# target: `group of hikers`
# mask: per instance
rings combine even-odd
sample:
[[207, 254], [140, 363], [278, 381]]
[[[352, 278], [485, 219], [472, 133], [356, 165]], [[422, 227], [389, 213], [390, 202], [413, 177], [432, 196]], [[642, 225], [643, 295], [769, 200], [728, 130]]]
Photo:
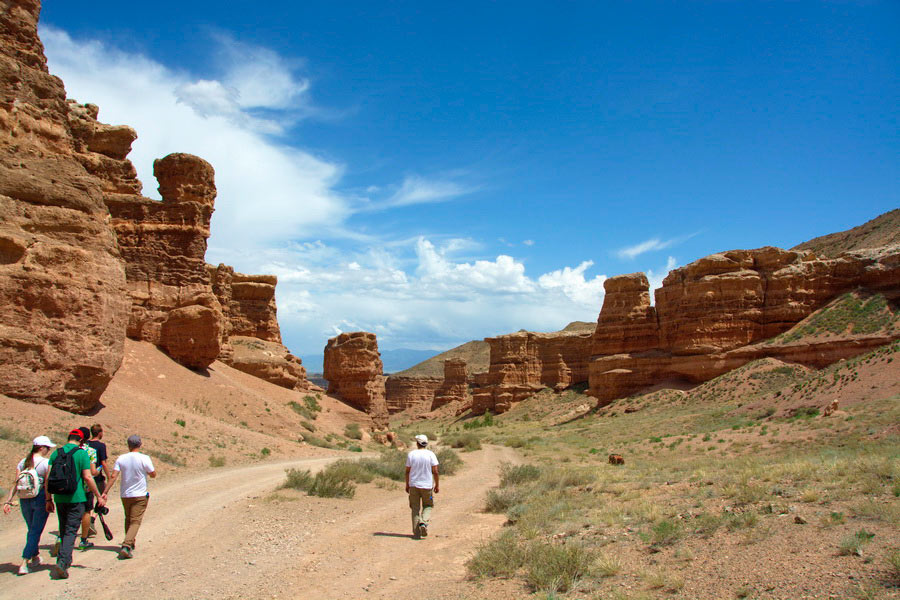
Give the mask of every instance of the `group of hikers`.
[[3, 512], [9, 515], [16, 495], [27, 527], [26, 541], [18, 574], [24, 575], [34, 571], [43, 563], [39, 549], [40, 538], [50, 514], [56, 512], [58, 520], [58, 534], [49, 554], [57, 559], [50, 576], [57, 579], [67, 579], [76, 540], [80, 532], [79, 550], [87, 550], [95, 545], [88, 539], [96, 534], [95, 519], [107, 513], [107, 494], [120, 479], [120, 495], [125, 516], [125, 535], [118, 553], [120, 559], [132, 558], [137, 534], [149, 500], [147, 477], [156, 478], [156, 472], [150, 457], [140, 451], [143, 442], [137, 434], [126, 438], [129, 452], [118, 457], [110, 471], [106, 446], [103, 442], [103, 428], [99, 423], [89, 427], [75, 428], [69, 432], [66, 444], [59, 448], [45, 434], [34, 438], [31, 449], [17, 466], [15, 479], [3, 505]]
[[[39, 549], [39, 542], [50, 513], [56, 512], [58, 520], [58, 534], [49, 554], [57, 559], [50, 577], [66, 580], [72, 561], [76, 539], [80, 531], [79, 550], [87, 550], [95, 545], [88, 539], [96, 534], [95, 521], [98, 515], [105, 528], [102, 515], [106, 514], [107, 494], [121, 477], [120, 493], [125, 519], [125, 534], [118, 555], [120, 559], [132, 559], [137, 533], [149, 501], [146, 477], [155, 478], [157, 474], [150, 457], [140, 451], [143, 442], [137, 434], [126, 438], [129, 452], [118, 457], [111, 471], [108, 466], [108, 456], [101, 425], [95, 424], [91, 428], [81, 427], [70, 431], [65, 445], [59, 448], [45, 434], [34, 438], [31, 450], [17, 466], [15, 479], [3, 506], [3, 512], [9, 515], [16, 495], [27, 527], [26, 542], [18, 575], [28, 574], [43, 564]], [[433, 494], [439, 493], [439, 463], [435, 453], [427, 448], [429, 440], [426, 435], [415, 435], [416, 448], [407, 454], [405, 479], [411, 512], [413, 537], [419, 539], [427, 537], [430, 517], [434, 503]]]

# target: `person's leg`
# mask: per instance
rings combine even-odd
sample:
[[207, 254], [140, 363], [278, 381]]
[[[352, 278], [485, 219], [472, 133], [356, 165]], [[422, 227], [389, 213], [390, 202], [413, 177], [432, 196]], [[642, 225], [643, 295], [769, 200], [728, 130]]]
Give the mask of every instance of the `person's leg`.
[[144, 513], [148, 505], [149, 498], [145, 496], [138, 498], [129, 498], [129, 512], [128, 523], [124, 540], [123, 545], [128, 547], [134, 549], [138, 532], [141, 524]]
[[23, 499], [20, 503], [22, 511], [27, 527], [26, 545], [23, 551], [23, 559], [29, 560], [35, 558], [39, 552], [39, 542], [49, 515], [46, 510], [45, 503], [45, 495], [43, 492], [34, 498], [30, 499]]
[[430, 521], [430, 516], [434, 505], [433, 492], [432, 490], [422, 490], [422, 502], [423, 508], [420, 520], [420, 524], [427, 527]]
[[420, 517], [420, 497], [418, 493], [419, 489], [411, 487], [409, 490], [409, 506], [411, 510], [412, 526], [413, 535], [418, 537], [418, 528]]
[[57, 503], [57, 509], [60, 513], [61, 522], [64, 518], [62, 525], [62, 541], [57, 560], [57, 566], [66, 571], [71, 564], [73, 551], [78, 532], [84, 512], [84, 502], [79, 503]]
[[90, 527], [90, 514], [93, 509], [94, 501], [94, 496], [92, 492], [86, 492], [87, 500], [84, 504], [84, 514], [81, 521], [81, 544], [79, 548], [86, 549], [94, 544], [88, 542], [88, 538]]

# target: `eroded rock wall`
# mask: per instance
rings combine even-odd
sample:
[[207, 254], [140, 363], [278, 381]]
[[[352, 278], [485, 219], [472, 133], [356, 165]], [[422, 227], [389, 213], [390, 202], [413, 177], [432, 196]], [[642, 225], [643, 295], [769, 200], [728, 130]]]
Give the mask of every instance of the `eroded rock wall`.
[[513, 334], [484, 339], [490, 346], [490, 365], [488, 373], [475, 377], [476, 388], [473, 392], [472, 409], [475, 414], [481, 414], [489, 410], [495, 413], [505, 412], [516, 402], [520, 401], [547, 387], [559, 390], [587, 381], [591, 341], [591, 334], [566, 332], [548, 333], [518, 332]]
[[367, 332], [344, 333], [328, 340], [324, 353], [323, 376], [329, 382], [328, 393], [356, 408], [365, 411], [371, 416], [377, 427], [386, 427], [388, 413], [385, 396], [385, 377], [375, 334]]
[[410, 413], [422, 413], [431, 410], [436, 390], [443, 384], [443, 379], [430, 377], [413, 377], [392, 375], [386, 378], [385, 388], [387, 409], [390, 414], [406, 411]]
[[592, 356], [589, 369], [590, 392], [603, 404], [658, 383], [673, 379], [698, 384], [758, 358], [769, 356], [819, 367], [890, 341], [890, 336], [876, 335], [871, 338], [785, 346], [766, 345], [758, 343], [783, 333], [839, 294], [859, 288], [880, 293], [895, 301], [900, 295], [900, 246], [849, 252], [832, 259], [819, 259], [811, 251], [790, 251], [771, 247], [726, 252], [708, 256], [671, 272], [656, 293], [655, 320], [653, 307], [649, 306], [649, 285], [639, 273], [606, 280], [607, 294], [593, 339]]
[[[103, 200], [103, 182], [87, 171], [78, 159], [78, 143], [72, 129], [63, 81], [50, 74], [36, 28], [41, 7], [37, 0], [0, 0], [0, 367], [0, 393], [32, 402], [46, 402], [66, 410], [84, 413], [94, 407], [122, 361], [127, 310], [124, 269]], [[104, 147], [99, 137], [93, 147]]]
[[453, 402], [459, 402], [461, 408], [470, 404], [469, 385], [466, 361], [461, 359], [449, 359], [444, 361], [444, 377], [438, 389], [434, 392], [431, 410], [435, 410]]

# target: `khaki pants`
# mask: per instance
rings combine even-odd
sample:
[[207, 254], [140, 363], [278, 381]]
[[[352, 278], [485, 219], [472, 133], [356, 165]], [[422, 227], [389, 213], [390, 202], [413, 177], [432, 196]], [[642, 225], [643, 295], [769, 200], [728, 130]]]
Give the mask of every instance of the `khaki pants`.
[[132, 498], [122, 498], [122, 502], [125, 515], [125, 538], [122, 545], [132, 549], [135, 547], [136, 537], [142, 521], [143, 516], [149, 501], [149, 496], [143, 496]]
[[433, 490], [420, 488], [409, 487], [409, 505], [411, 510], [413, 534], [418, 535], [417, 527], [421, 524], [428, 525], [432, 509], [434, 505], [433, 494]]

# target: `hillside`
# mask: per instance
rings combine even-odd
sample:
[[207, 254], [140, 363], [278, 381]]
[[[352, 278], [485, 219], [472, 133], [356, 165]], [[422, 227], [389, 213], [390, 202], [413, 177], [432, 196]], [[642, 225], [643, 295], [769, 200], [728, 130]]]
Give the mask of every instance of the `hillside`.
[[896, 209], [879, 216], [863, 224], [845, 231], [824, 235], [794, 246], [793, 250], [813, 250], [817, 255], [832, 257], [840, 254], [845, 251], [900, 244], [900, 209]]
[[[125, 451], [124, 439], [132, 433], [140, 434], [150, 455], [164, 462], [166, 469], [233, 464], [292, 457], [326, 455], [334, 452], [300, 441], [323, 443], [326, 436], [331, 436], [335, 444], [347, 446], [352, 442], [342, 436], [346, 423], [357, 423], [364, 429], [369, 429], [371, 420], [367, 415], [323, 394], [307, 394], [283, 388], [237, 370], [217, 361], [208, 370], [194, 371], [181, 366], [149, 343], [126, 340], [124, 361], [101, 399], [98, 409], [90, 415], [74, 415], [48, 405], [38, 405], [0, 396], [0, 407], [5, 417], [0, 433], [0, 460], [5, 464], [15, 464], [29, 439], [44, 433], [57, 443], [63, 442], [67, 432], [74, 427], [98, 422], [104, 425], [106, 441], [114, 454]], [[305, 421], [316, 430], [314, 434], [301, 424]], [[322, 410], [308, 410], [307, 404], [320, 406]]]

